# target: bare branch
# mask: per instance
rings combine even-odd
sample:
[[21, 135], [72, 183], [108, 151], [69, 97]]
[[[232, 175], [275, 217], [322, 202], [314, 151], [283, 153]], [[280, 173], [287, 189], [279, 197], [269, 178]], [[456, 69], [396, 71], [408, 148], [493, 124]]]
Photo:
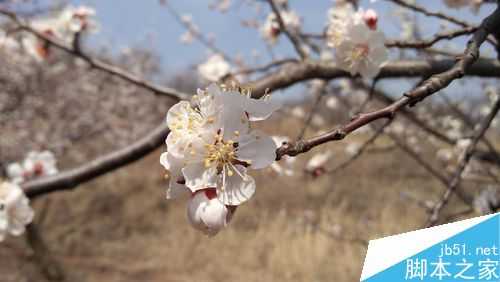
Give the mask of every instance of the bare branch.
[[[309, 60], [296, 63], [291, 62], [285, 64], [272, 73], [267, 74], [256, 80], [247, 84], [252, 85], [252, 96], [256, 98], [263, 96], [267, 90], [272, 91], [288, 87], [300, 82], [312, 79], [330, 79], [351, 77], [350, 73], [338, 68], [335, 64], [316, 61]], [[380, 79], [385, 78], [416, 77], [430, 76], [430, 75], [447, 71], [454, 66], [456, 60], [448, 59], [430, 60], [425, 61], [419, 60], [402, 60], [389, 62], [382, 67], [377, 77]], [[497, 60], [489, 59], [479, 59], [467, 69], [465, 74], [469, 75], [485, 77], [500, 77], [500, 64]]]
[[476, 31], [478, 29], [475, 27], [467, 27], [465, 28], [436, 34], [433, 38], [425, 40], [413, 41], [413, 42], [405, 40], [404, 41], [398, 40], [389, 40], [385, 42], [385, 46], [389, 48], [412, 48], [421, 49], [430, 47], [436, 43], [442, 40], [451, 40], [457, 37], [470, 34]]
[[416, 4], [410, 3], [404, 0], [386, 0], [392, 2], [398, 5], [409, 9], [423, 14], [430, 17], [433, 17], [453, 23], [463, 27], [471, 27], [474, 25], [472, 24], [458, 19], [440, 12], [434, 12], [430, 11], [423, 7]]
[[38, 31], [18, 18], [15, 14], [4, 9], [0, 8], [0, 14], [8, 17], [20, 28], [36, 36], [40, 39], [54, 47], [87, 62], [92, 67], [113, 75], [138, 86], [151, 91], [156, 94], [165, 95], [177, 99], [188, 99], [190, 96], [175, 89], [156, 85], [122, 69], [97, 59], [91, 57], [80, 50], [67, 46], [57, 40]]
[[465, 153], [454, 174], [453, 177], [449, 183], [447, 189], [443, 194], [440, 201], [434, 206], [431, 214], [426, 224], [426, 227], [434, 226], [438, 222], [440, 214], [442, 210], [450, 200], [452, 194], [456, 191], [459, 184], [461, 180], [463, 171], [464, 171], [472, 157], [474, 149], [477, 145], [479, 141], [486, 132], [500, 109], [500, 99], [497, 99], [492, 108], [490, 112], [483, 120], [480, 125], [480, 126], [473, 136], [471, 144], [467, 147]]
[[55, 191], [72, 189], [81, 184], [115, 169], [122, 167], [135, 161], [141, 158], [145, 155], [151, 152], [163, 144], [169, 131], [166, 125], [161, 125], [148, 135], [134, 143], [126, 147], [94, 160], [88, 163], [74, 169], [68, 170], [52, 176], [37, 179], [22, 184], [22, 187], [28, 197], [32, 198]]

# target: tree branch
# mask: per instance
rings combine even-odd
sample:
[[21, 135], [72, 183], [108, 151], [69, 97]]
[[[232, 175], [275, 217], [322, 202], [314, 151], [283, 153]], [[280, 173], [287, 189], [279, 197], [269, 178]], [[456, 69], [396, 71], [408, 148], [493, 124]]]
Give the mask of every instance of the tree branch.
[[430, 227], [435, 225], [439, 219], [439, 215], [450, 199], [452, 194], [456, 191], [460, 183], [462, 176], [463, 171], [464, 171], [472, 157], [474, 149], [477, 145], [479, 141], [486, 132], [500, 109], [500, 99], [497, 99], [489, 113], [484, 119], [481, 123], [480, 126], [473, 136], [471, 144], [466, 148], [465, 153], [454, 174], [451, 180], [448, 185], [447, 190], [443, 194], [440, 201], [434, 206], [425, 227]]
[[436, 43], [442, 40], [451, 40], [457, 37], [470, 34], [476, 31], [478, 27], [465, 27], [465, 28], [437, 34], [431, 39], [415, 41], [399, 40], [389, 40], [385, 42], [385, 46], [389, 48], [412, 48], [421, 49], [430, 47]]
[[[272, 73], [266, 74], [254, 81], [247, 84], [252, 87], [252, 97], [258, 98], [264, 95], [267, 89], [271, 92], [280, 89], [288, 87], [300, 82], [313, 79], [325, 79], [329, 80], [337, 78], [341, 78], [352, 77], [349, 73], [337, 67], [335, 64], [318, 61], [307, 60], [296, 63], [292, 62], [284, 64]], [[419, 60], [403, 60], [388, 62], [381, 68], [377, 79], [388, 78], [415, 77], [423, 77], [438, 73], [445, 72], [454, 66], [456, 60], [448, 59], [442, 59], [440, 60], [429, 60], [425, 61]], [[497, 60], [489, 59], [478, 59], [475, 63], [467, 69], [465, 74], [474, 76], [489, 77], [500, 77], [500, 64]]]
[[479, 58], [479, 49], [481, 45], [486, 39], [490, 32], [500, 28], [500, 6], [498, 6], [493, 13], [483, 20], [480, 26], [468, 43], [463, 55], [458, 60], [451, 68], [441, 73], [433, 75], [419, 86], [412, 90], [403, 94], [403, 96], [392, 104], [381, 109], [374, 111], [360, 114], [352, 118], [350, 122], [338, 128], [307, 140], [302, 140], [295, 143], [286, 143], [277, 149], [277, 160], [286, 155], [294, 156], [308, 151], [314, 147], [331, 141], [344, 139], [348, 134], [361, 127], [376, 120], [384, 118], [388, 119], [392, 119], [396, 113], [407, 106], [413, 106], [427, 97], [446, 87], [453, 81], [464, 76], [468, 68]]
[[282, 30], [292, 43], [296, 51], [300, 56], [303, 60], [304, 59], [308, 57], [306, 52], [305, 52], [301, 46], [300, 40], [293, 33], [289, 31], [283, 20], [280, 12], [273, 0], [267, 0], [270, 5], [273, 12], [276, 16], [279, 25], [281, 30]]
[[22, 187], [28, 197], [33, 198], [37, 197], [41, 195], [55, 191], [66, 190], [74, 188], [80, 184], [91, 180], [108, 172], [131, 163], [141, 158], [145, 155], [153, 151], [164, 143], [169, 131], [166, 124], [158, 127], [151, 133], [138, 141], [126, 147], [96, 159], [88, 163], [74, 169], [64, 171], [53, 176], [45, 177], [33, 180], [22, 184]]
[[63, 43], [52, 37], [44, 34], [31, 27], [30, 25], [25, 23], [16, 16], [16, 14], [1, 8], [0, 9], [0, 14], [8, 17], [21, 29], [34, 35], [45, 42], [54, 47], [87, 62], [92, 67], [113, 75], [138, 86], [151, 91], [156, 94], [164, 95], [176, 99], [187, 99], [191, 96], [175, 89], [156, 85], [141, 78], [120, 68], [94, 58], [82, 52], [79, 48], [75, 49], [72, 47], [67, 46]]

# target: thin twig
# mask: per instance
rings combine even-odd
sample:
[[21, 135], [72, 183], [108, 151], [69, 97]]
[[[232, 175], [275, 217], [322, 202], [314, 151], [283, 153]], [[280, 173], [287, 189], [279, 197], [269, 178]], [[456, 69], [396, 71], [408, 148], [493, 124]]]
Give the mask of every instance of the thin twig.
[[141, 78], [118, 67], [97, 59], [93, 58], [79, 50], [70, 47], [54, 38], [36, 30], [18, 18], [15, 14], [4, 9], [0, 8], [0, 14], [8, 17], [21, 29], [34, 35], [43, 41], [56, 48], [83, 60], [89, 64], [92, 67], [113, 75], [138, 86], [151, 91], [156, 94], [165, 95], [177, 99], [187, 99], [191, 96], [175, 89], [156, 85]]
[[[453, 23], [465, 28], [468, 28], [476, 26], [475, 25], [471, 23], [464, 21], [443, 13], [439, 12], [435, 12], [427, 10], [425, 7], [412, 3], [410, 3], [404, 0], [386, 0], [401, 6], [423, 14], [430, 17], [433, 17]], [[494, 46], [498, 45], [497, 44], [496, 40], [492, 39], [487, 39], [487, 41], [491, 43]]]
[[297, 62], [297, 60], [296, 59], [288, 58], [289, 59], [284, 59], [273, 61], [269, 63], [262, 66], [255, 67], [251, 68], [241, 69], [231, 74], [233, 75], [250, 74], [258, 72], [265, 72], [275, 67], [288, 63], [293, 62]]
[[406, 93], [394, 103], [381, 109], [374, 111], [360, 114], [352, 118], [350, 122], [338, 128], [307, 140], [299, 141], [295, 143], [286, 143], [277, 149], [277, 155], [276, 159], [278, 160], [284, 155], [294, 156], [308, 151], [314, 147], [331, 141], [344, 139], [347, 135], [365, 125], [382, 118], [393, 119], [396, 113], [407, 106], [414, 106], [420, 101], [446, 87], [453, 81], [464, 76], [467, 69], [476, 61], [479, 56], [479, 48], [493, 29], [500, 28], [500, 8], [498, 5], [493, 13], [483, 20], [480, 26], [468, 42], [464, 53], [451, 68], [441, 73], [432, 76], [414, 89]]
[[443, 194], [440, 201], [434, 206], [431, 214], [426, 224], [426, 227], [430, 227], [435, 225], [439, 221], [439, 216], [442, 210], [450, 200], [451, 196], [457, 189], [462, 177], [462, 174], [471, 159], [473, 152], [479, 141], [486, 132], [500, 109], [500, 99], [497, 99], [490, 112], [483, 120], [480, 124], [480, 126], [473, 136], [472, 141], [466, 149], [464, 155], [457, 168], [451, 180], [448, 185], [447, 190]]
[[401, 48], [399, 49], [408, 48], [421, 49], [430, 47], [442, 40], [451, 40], [457, 37], [470, 34], [476, 31], [478, 27], [466, 27], [466, 28], [445, 32], [436, 34], [433, 38], [425, 40], [412, 41], [404, 40], [405, 41], [399, 40], [391, 40], [385, 42], [385, 46], [389, 48]]
[[280, 29], [288, 37], [295, 49], [302, 59], [304, 59], [308, 57], [307, 53], [305, 52], [301, 46], [301, 45], [300, 41], [296, 35], [289, 30], [288, 29], [283, 20], [280, 12], [273, 0], [267, 0], [270, 5], [273, 12], [276, 16]]
[[326, 87], [328, 82], [324, 80], [319, 81], [319, 85], [315, 86], [316, 88], [313, 94], [313, 96], [315, 96], [314, 102], [310, 110], [302, 128], [301, 129], [296, 139], [297, 140], [302, 140], [307, 130], [307, 129], [311, 122], [313, 117], [317, 110], [320, 104], [322, 98], [325, 92]]
[[[449, 181], [448, 176], [444, 175], [436, 169], [430, 164], [418, 153], [412, 148], [409, 146], [393, 133], [386, 133], [396, 144], [400, 149], [408, 155], [425, 169], [429, 173], [442, 183], [444, 185], [448, 185]], [[472, 205], [473, 199], [472, 197], [463, 191], [463, 189], [457, 189], [456, 192], [459, 197], [464, 203], [468, 205]]]
[[170, 5], [169, 1], [165, 1], [163, 5], [167, 8], [168, 11], [178, 23], [186, 28], [196, 39], [210, 50], [215, 53], [220, 54], [226, 61], [233, 62], [232, 58], [227, 55], [224, 51], [216, 46], [212, 41], [207, 38], [198, 30], [190, 23], [186, 23], [182, 18], [180, 14]]

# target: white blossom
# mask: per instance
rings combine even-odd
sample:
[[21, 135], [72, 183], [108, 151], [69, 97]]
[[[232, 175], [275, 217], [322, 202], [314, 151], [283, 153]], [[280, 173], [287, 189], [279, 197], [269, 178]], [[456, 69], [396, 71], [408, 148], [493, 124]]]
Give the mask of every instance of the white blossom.
[[214, 3], [210, 4], [210, 8], [215, 9], [216, 9], [220, 12], [223, 13], [227, 12], [231, 5], [231, 0], [219, 0]]
[[197, 191], [189, 200], [187, 210], [188, 219], [192, 226], [201, 231], [207, 235], [212, 236], [216, 235], [221, 229], [227, 226], [233, 215], [234, 208], [224, 205], [217, 197], [216, 190], [212, 188]]
[[181, 35], [180, 40], [181, 43], [186, 44], [191, 44], [193, 42], [194, 38], [193, 32], [190, 30], [187, 31]]
[[348, 29], [352, 26], [362, 24], [362, 20], [363, 16], [361, 13], [356, 13], [352, 5], [350, 4], [343, 4], [332, 7], [328, 11], [328, 24], [326, 33], [327, 37], [327, 45], [331, 47], [338, 47], [348, 36]]
[[472, 139], [468, 138], [461, 138], [463, 139], [459, 139], [456, 143], [454, 149], [455, 154], [457, 155], [459, 159], [462, 159], [467, 149], [472, 143]]
[[379, 31], [373, 31], [364, 25], [354, 25], [349, 31], [350, 37], [346, 40], [342, 41], [336, 49], [335, 51], [335, 55], [337, 66], [351, 73], [351, 75], [359, 74], [365, 78], [372, 78], [377, 75], [382, 64], [386, 61], [388, 56], [386, 48], [384, 44], [385, 38], [383, 33]]
[[326, 34], [327, 36], [327, 45], [335, 49], [335, 55], [336, 61], [338, 66], [354, 75], [359, 73], [366, 78], [372, 78], [377, 74], [381, 66], [387, 59], [387, 50], [384, 45], [385, 37], [381, 31], [377, 31], [377, 26], [378, 16], [374, 10], [362, 10], [354, 11], [353, 5], [347, 4], [342, 4], [334, 7], [329, 10], [329, 20]]
[[387, 130], [395, 134], [399, 134], [397, 135], [403, 134], [406, 130], [407, 129], [403, 123], [399, 122], [393, 122], [392, 124]]
[[311, 120], [311, 124], [316, 127], [320, 127], [324, 126], [326, 122], [324, 118], [320, 115], [318, 114], [314, 114]]
[[304, 118], [305, 116], [305, 112], [303, 108], [299, 106], [295, 106], [297, 107], [293, 107], [290, 111], [290, 114], [295, 117], [298, 118]]
[[215, 55], [210, 56], [206, 62], [198, 66], [198, 73], [205, 79], [211, 82], [216, 82], [228, 74], [229, 74], [231, 66], [229, 64], [222, 55], [218, 54], [213, 54]]
[[325, 104], [326, 104], [326, 107], [332, 110], [335, 110], [339, 108], [339, 102], [337, 98], [332, 96], [331, 96], [329, 97], [328, 97]]
[[359, 153], [359, 151], [361, 148], [361, 144], [357, 142], [351, 142], [345, 147], [345, 151], [347, 155], [352, 156], [353, 156]]
[[52, 152], [48, 151], [36, 152], [38, 151], [30, 151], [22, 163], [12, 163], [7, 166], [7, 175], [10, 180], [14, 183], [18, 184], [23, 182], [37, 177], [48, 176], [56, 174], [58, 171], [56, 164], [57, 162]]
[[335, 6], [328, 10], [328, 24], [326, 33], [327, 37], [327, 45], [331, 47], [338, 47], [344, 40], [348, 40], [350, 35], [350, 31], [354, 26], [361, 25], [365, 25], [371, 30], [377, 30], [378, 15], [374, 10], [370, 9], [366, 11], [362, 9], [355, 11], [351, 3], [348, 4], [343, 4]]
[[332, 152], [331, 151], [327, 151], [325, 152], [319, 152], [313, 155], [307, 162], [305, 167], [306, 171], [312, 172], [318, 169], [324, 168], [324, 166], [332, 156]]
[[436, 152], [436, 156], [438, 160], [445, 164], [450, 162], [453, 159], [454, 155], [453, 151], [447, 148], [441, 148]]
[[[98, 23], [92, 19], [95, 15], [95, 9], [84, 6], [75, 7], [69, 6], [58, 13], [50, 17], [35, 19], [29, 23], [31, 27], [47, 36], [53, 37], [61, 42], [68, 44], [72, 43], [77, 33], [85, 33], [96, 32], [98, 29]], [[27, 54], [39, 61], [46, 59], [49, 55], [49, 46], [34, 35], [27, 33], [23, 35], [22, 41], [22, 45]]]
[[25, 195], [22, 189], [16, 184], [8, 182], [2, 182], [0, 185], [0, 242], [4, 240], [7, 234], [10, 234], [14, 236], [18, 236], [24, 233], [26, 225], [32, 221], [34, 216], [34, 212], [29, 204], [29, 200]]
[[[180, 102], [172, 107], [167, 114], [167, 123], [171, 131], [166, 140], [169, 153], [183, 161], [181, 172], [185, 180], [185, 184], [193, 193], [199, 190], [216, 187], [218, 199], [225, 205], [238, 205], [249, 199], [255, 193], [255, 180], [247, 174], [247, 169], [259, 169], [269, 166], [276, 157], [275, 151], [277, 147], [272, 139], [261, 132], [250, 128], [250, 121], [262, 120], [268, 118], [280, 105], [267, 97], [260, 99], [252, 99], [249, 94], [211, 84], [206, 91], [199, 91], [193, 99], [194, 108], [187, 102]], [[173, 166], [168, 157], [164, 157], [162, 162], [166, 168]]]
[[[277, 17], [274, 13], [270, 13], [267, 17], [264, 23], [261, 28], [261, 33], [264, 39], [271, 44], [275, 44], [278, 38], [281, 33], [281, 31]], [[299, 16], [293, 11], [287, 10], [283, 10], [285, 11], [280, 11], [280, 15], [286, 28], [292, 32], [295, 32], [299, 30], [301, 25], [301, 20]]]
[[8, 51], [18, 51], [20, 48], [21, 47], [20, 42], [13, 37], [8, 35], [5, 31], [1, 30], [0, 31], [0, 49], [2, 49]]

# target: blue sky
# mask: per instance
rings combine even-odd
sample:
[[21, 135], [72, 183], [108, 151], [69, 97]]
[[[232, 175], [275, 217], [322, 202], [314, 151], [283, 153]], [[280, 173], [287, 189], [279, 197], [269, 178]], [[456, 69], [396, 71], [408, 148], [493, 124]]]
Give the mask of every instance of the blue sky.
[[[158, 0], [72, 0], [73, 5], [85, 4], [95, 7], [98, 12], [98, 19], [101, 24], [101, 31], [92, 37], [92, 42], [111, 47], [114, 51], [129, 46], [141, 46], [152, 49], [160, 55], [163, 65], [169, 68], [177, 68], [185, 66], [189, 63], [199, 62], [206, 58], [207, 52], [206, 48], [200, 44], [185, 45], [179, 42], [179, 36], [184, 32], [184, 28], [178, 24], [168, 12], [166, 8], [160, 5]], [[249, 19], [255, 17], [255, 11], [247, 5], [233, 5], [229, 12], [224, 14], [208, 8], [210, 1], [190, 0], [167, 0], [181, 14], [192, 14], [195, 22], [203, 32], [216, 34], [216, 44], [227, 53], [234, 56], [239, 53], [249, 56], [252, 50], [257, 50], [266, 56], [265, 46], [258, 31], [254, 29], [242, 27], [239, 23], [244, 19]], [[324, 28], [326, 20], [326, 11], [331, 6], [332, 0], [322, 0], [308, 1], [290, 0], [290, 6], [303, 17], [305, 31], [319, 32]], [[380, 13], [380, 26], [390, 38], [399, 35], [399, 22], [394, 16], [394, 6], [384, 1], [380, 0], [373, 3], [369, 1], [362, 1], [361, 6], [365, 8], [373, 8]], [[482, 8], [479, 14], [475, 15], [467, 8], [459, 10], [448, 9], [442, 5], [440, 1], [416, 1], [423, 3], [433, 10], [442, 10], [473, 22], [479, 22], [492, 6]], [[294, 55], [290, 43], [282, 39], [276, 48], [276, 53], [283, 55]], [[436, 31], [437, 21], [423, 20], [423, 27], [429, 35]], [[261, 3], [264, 10], [268, 9], [267, 3]], [[233, 2], [241, 2], [241, 0], [233, 0]]]
[[[179, 37], [186, 29], [175, 21], [167, 9], [156, 0], [68, 0], [73, 5], [87, 5], [96, 8], [98, 20], [100, 24], [100, 32], [89, 37], [87, 42], [93, 47], [104, 46], [118, 53], [126, 47], [140, 47], [152, 50], [160, 56], [162, 68], [172, 71], [183, 70], [203, 61], [209, 53], [206, 47], [196, 42], [190, 45], [180, 44]], [[257, 12], [247, 4], [237, 5], [233, 3], [250, 2], [241, 0], [232, 0], [233, 5], [226, 14], [207, 8], [213, 0], [167, 0], [179, 14], [190, 14], [203, 33], [212, 33], [216, 35], [216, 45], [231, 57], [241, 53], [247, 63], [259, 65], [269, 62], [269, 57], [258, 30], [241, 26], [241, 20], [256, 18]], [[304, 22], [303, 30], [318, 33], [325, 27], [327, 10], [332, 4], [332, 0], [289, 0], [291, 8], [300, 14]], [[379, 13], [379, 26], [389, 38], [397, 38], [400, 33], [400, 23], [395, 14], [396, 6], [383, 0], [374, 1], [364, 0], [359, 5], [365, 9], [372, 8]], [[442, 11], [473, 23], [479, 23], [495, 6], [486, 4], [476, 15], [468, 8], [450, 9], [437, 0], [417, 0], [417, 3], [435, 11]], [[439, 21], [417, 14], [424, 37], [430, 37], [440, 29]], [[415, 80], [399, 80], [395, 82], [386, 82], [384, 86], [392, 92], [398, 93], [407, 90]], [[275, 53], [283, 57], [292, 57], [296, 56], [289, 42], [281, 38], [275, 49]], [[465, 93], [463, 86], [454, 83], [449, 91]], [[465, 43], [466, 37], [456, 41], [456, 50], [462, 50]], [[261, 21], [269, 9], [266, 1], [261, 1], [263, 11]], [[257, 60], [251, 55], [253, 49], [263, 56]]]

